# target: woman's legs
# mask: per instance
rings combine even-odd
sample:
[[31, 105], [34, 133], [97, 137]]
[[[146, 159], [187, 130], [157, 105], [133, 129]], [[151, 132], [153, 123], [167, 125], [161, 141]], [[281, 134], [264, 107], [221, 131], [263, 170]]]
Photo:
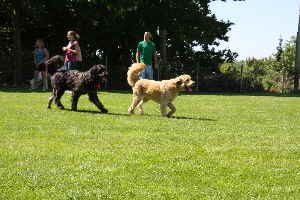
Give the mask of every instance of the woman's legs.
[[43, 88], [43, 92], [44, 91], [48, 90], [48, 75], [47, 70], [45, 71], [40, 72], [42, 73]]
[[39, 86], [38, 82], [40, 81], [40, 73], [39, 75], [40, 71], [36, 71], [35, 69], [34, 74], [34, 76], [30, 83], [31, 83], [31, 89], [35, 89]]

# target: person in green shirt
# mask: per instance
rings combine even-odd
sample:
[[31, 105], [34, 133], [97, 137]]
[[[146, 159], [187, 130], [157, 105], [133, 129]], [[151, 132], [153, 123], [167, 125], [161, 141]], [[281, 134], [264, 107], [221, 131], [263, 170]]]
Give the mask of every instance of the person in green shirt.
[[145, 64], [146, 66], [145, 70], [139, 74], [140, 79], [148, 79], [153, 80], [153, 74], [152, 61], [154, 58], [154, 67], [157, 68], [158, 68], [157, 58], [156, 53], [156, 48], [154, 43], [150, 40], [151, 38], [151, 33], [149, 32], [145, 32], [144, 35], [144, 40], [138, 43], [138, 45], [136, 55], [136, 62]]

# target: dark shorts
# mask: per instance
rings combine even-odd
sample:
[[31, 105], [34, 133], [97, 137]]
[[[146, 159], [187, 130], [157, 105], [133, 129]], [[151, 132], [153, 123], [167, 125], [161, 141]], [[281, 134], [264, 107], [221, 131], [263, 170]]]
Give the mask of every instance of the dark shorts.
[[64, 63], [64, 69], [67, 70], [77, 70], [77, 62], [75, 61], [68, 61]]
[[69, 62], [65, 62], [64, 65], [64, 70], [75, 70], [82, 71], [81, 68], [81, 62], [73, 61], [67, 61]]

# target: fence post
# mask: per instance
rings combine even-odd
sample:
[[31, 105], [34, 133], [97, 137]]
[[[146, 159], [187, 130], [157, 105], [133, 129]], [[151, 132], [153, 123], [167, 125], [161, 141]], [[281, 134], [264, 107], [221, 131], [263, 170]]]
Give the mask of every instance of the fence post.
[[297, 33], [296, 42], [296, 54], [295, 58], [294, 75], [294, 92], [298, 92], [299, 86], [299, 76], [300, 60], [300, 54], [299, 56], [300, 52], [300, 12], [299, 14], [298, 29]]
[[160, 72], [161, 58], [159, 53], [156, 53], [156, 54], [158, 58], [157, 59], [157, 63], [158, 61], [157, 65], [158, 69], [157, 67], [157, 75], [158, 73], [157, 77], [159, 82], [160, 80]]
[[242, 63], [241, 66], [241, 72], [240, 77], [241, 75], [240, 82], [240, 92], [242, 92], [243, 86], [243, 69], [244, 65]]
[[197, 62], [196, 67], [197, 68], [196, 71], [197, 76], [196, 74], [197, 78], [196, 76], [196, 80], [197, 84], [196, 82], [197, 91], [199, 91], [199, 62]]
[[107, 90], [108, 85], [108, 81], [110, 80], [109, 76], [110, 78], [109, 74], [110, 75], [108, 64], [108, 58], [106, 54], [105, 59], [105, 65], [107, 70], [108, 76], [108, 80], [105, 81], [105, 90]]

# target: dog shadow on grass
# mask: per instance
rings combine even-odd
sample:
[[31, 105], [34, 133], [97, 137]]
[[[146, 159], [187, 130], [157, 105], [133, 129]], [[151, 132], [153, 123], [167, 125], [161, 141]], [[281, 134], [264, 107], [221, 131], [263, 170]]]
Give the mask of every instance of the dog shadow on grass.
[[[78, 110], [74, 112], [78, 112], [81, 113], [98, 114], [108, 115], [117, 116], [124, 116], [128, 117], [133, 116], [132, 114], [124, 113], [114, 113], [110, 112], [106, 113], [102, 113], [98, 111], [92, 110]], [[178, 116], [173, 116], [169, 118], [166, 119], [186, 120], [191, 120], [208, 121], [217, 121], [214, 119], [206, 118], [196, 117]], [[162, 118], [162, 116], [161, 115], [149, 114], [139, 115], [141, 114], [136, 114], [134, 115], [142, 117], [144, 116], [153, 117], [157, 117]], [[70, 111], [71, 111], [71, 109], [65, 108], [65, 110]]]
[[[112, 112], [104, 113], [99, 112], [101, 111], [89, 110], [78, 110], [73, 112], [77, 112], [82, 113], [97, 114], [109, 115], [122, 116], [130, 116], [130, 114], [120, 113], [110, 113]], [[71, 109], [67, 108], [66, 108], [63, 110], [72, 111]]]
[[188, 120], [192, 120], [207, 121], [217, 121], [214, 119], [205, 118], [197, 117], [193, 117], [179, 116], [172, 116], [171, 119], [176, 119], [180, 120], [184, 119]]
[[141, 115], [137, 114], [136, 115], [142, 116], [140, 117], [145, 116], [155, 117], [169, 119], [184, 120], [192, 120], [207, 121], [216, 121], [215, 119], [203, 118], [199, 117], [195, 117], [181, 116], [172, 116], [167, 118], [157, 114], [145, 114]]

